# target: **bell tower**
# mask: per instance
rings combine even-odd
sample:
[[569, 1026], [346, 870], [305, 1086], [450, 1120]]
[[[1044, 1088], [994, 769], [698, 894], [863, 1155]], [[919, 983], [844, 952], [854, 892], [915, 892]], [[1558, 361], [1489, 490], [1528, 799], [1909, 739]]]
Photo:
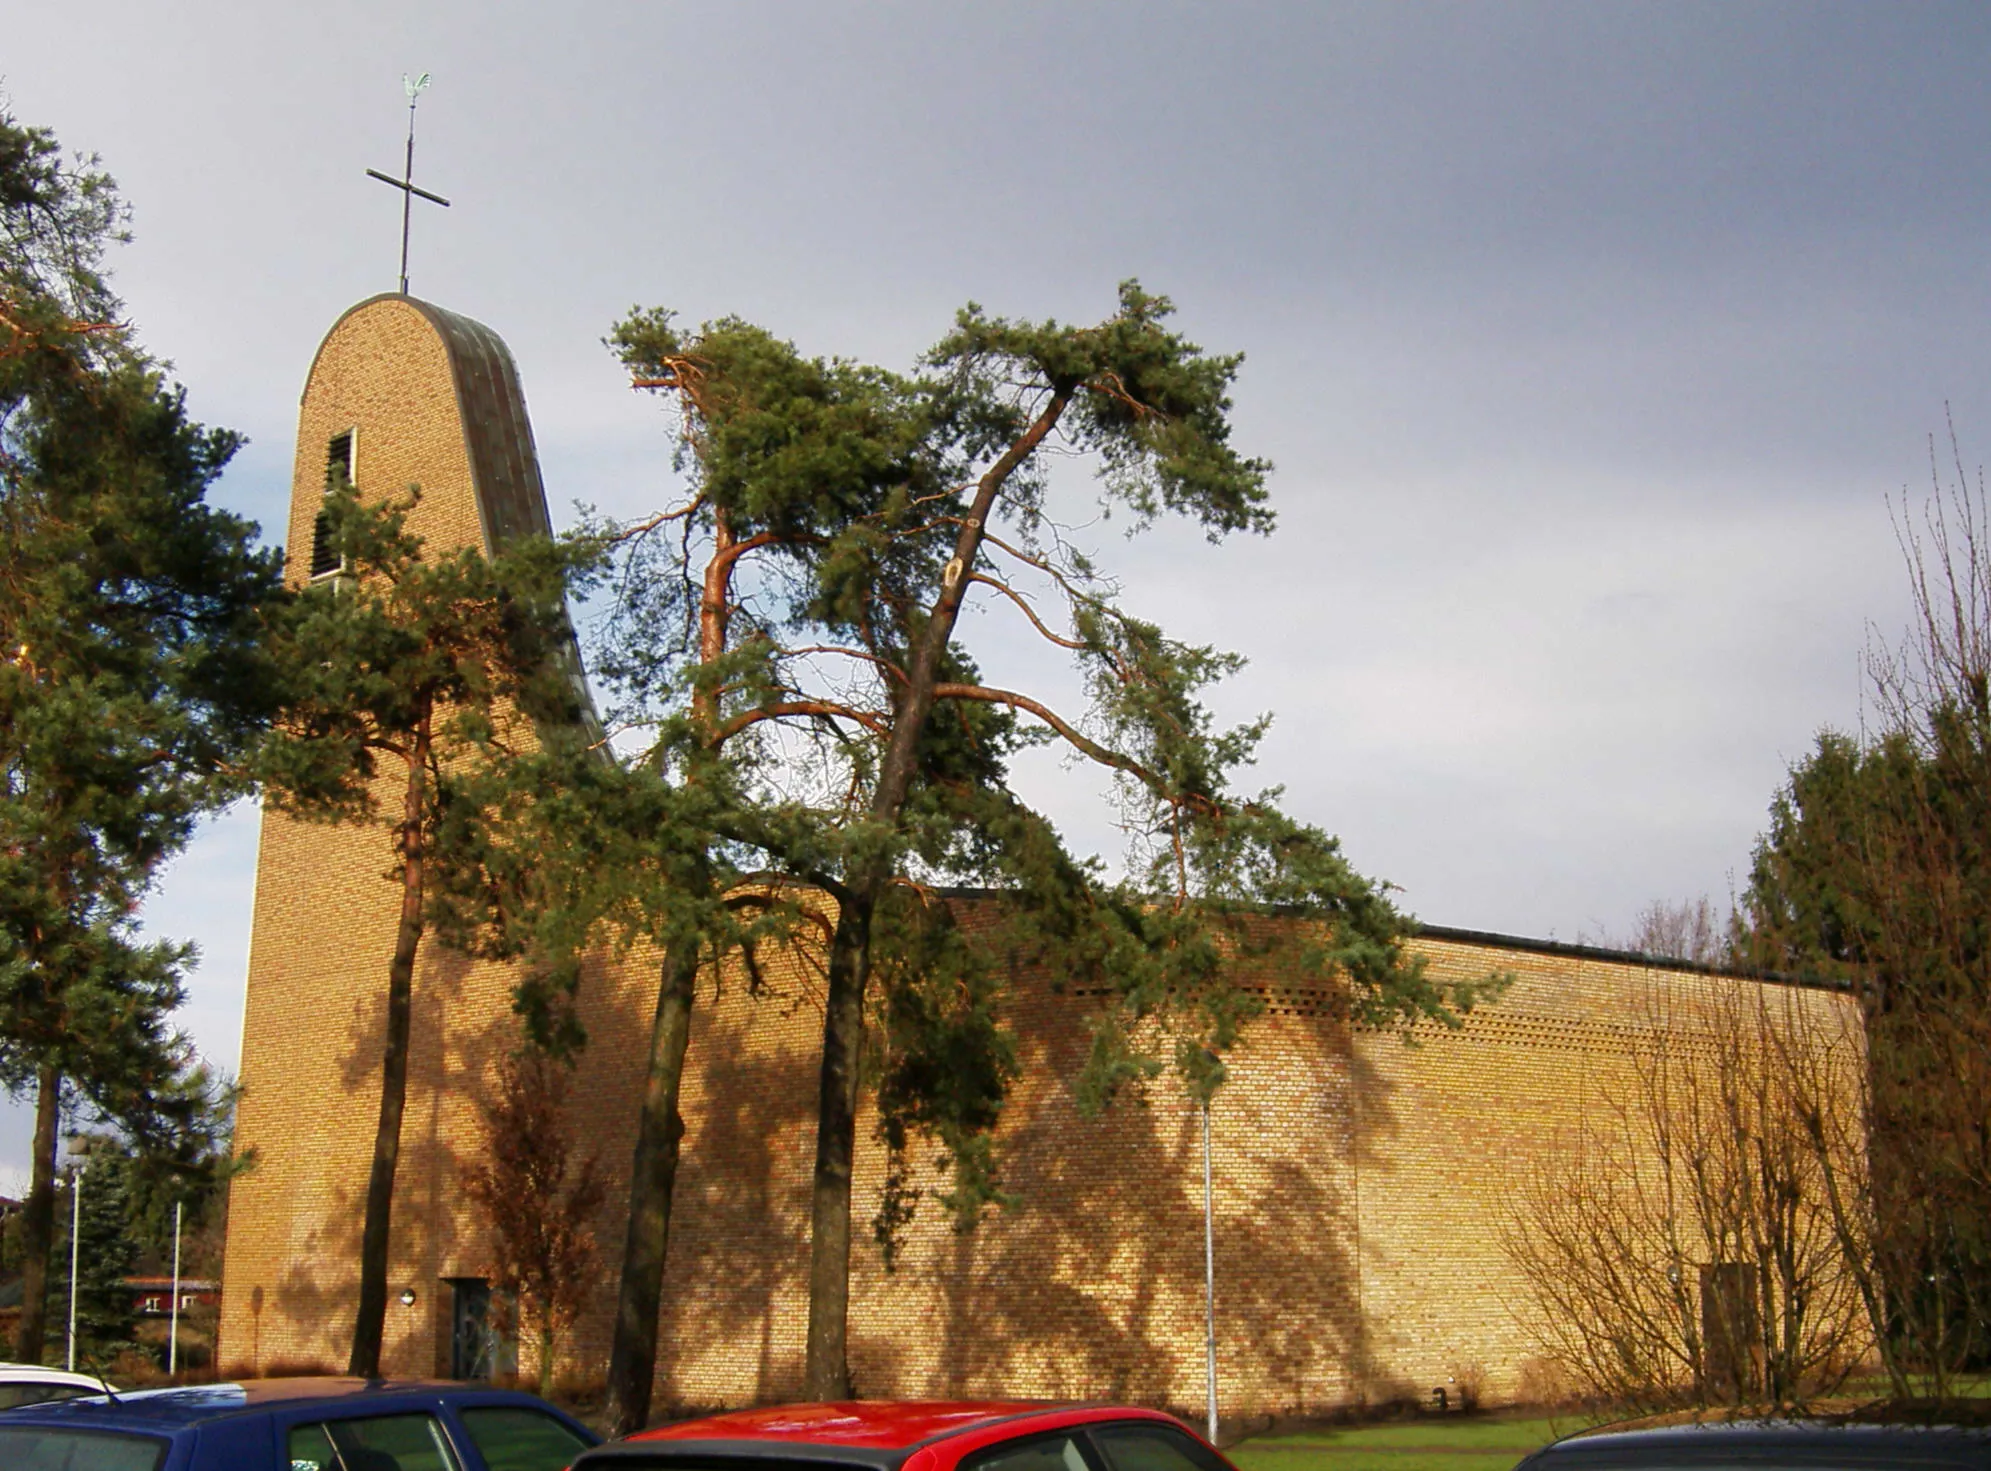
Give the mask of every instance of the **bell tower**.
[[[275, 1364], [343, 1366], [357, 1300], [358, 1243], [379, 1093], [387, 973], [397, 909], [386, 829], [320, 826], [267, 810], [262, 821], [245, 1012], [237, 1145], [256, 1159], [231, 1189], [219, 1351], [224, 1365], [261, 1373]], [[322, 532], [323, 494], [341, 471], [368, 501], [421, 489], [407, 525], [432, 548], [496, 548], [513, 536], [549, 531], [548, 511], [519, 376], [503, 340], [482, 324], [403, 294], [385, 294], [357, 304], [339, 318], [318, 348], [302, 394], [287, 531], [287, 578], [297, 588], [341, 570]], [[453, 1193], [456, 1144], [472, 1127], [464, 1082], [485, 1065], [477, 1044], [509, 1015], [510, 973], [428, 945], [418, 966], [402, 1161], [397, 1176], [390, 1275], [392, 1294], [413, 1291], [414, 1303], [389, 1302], [382, 1368], [393, 1375], [449, 1373], [451, 1366], [452, 1281], [476, 1276], [475, 1248], [434, 1204]]]

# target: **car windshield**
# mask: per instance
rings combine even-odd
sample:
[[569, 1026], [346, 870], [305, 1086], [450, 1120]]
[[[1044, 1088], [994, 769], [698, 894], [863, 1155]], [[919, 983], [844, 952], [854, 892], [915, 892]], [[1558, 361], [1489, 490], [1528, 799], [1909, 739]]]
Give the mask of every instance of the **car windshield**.
[[0, 1428], [0, 1465], [11, 1471], [156, 1471], [163, 1462], [169, 1445], [156, 1437], [89, 1430], [22, 1426]]

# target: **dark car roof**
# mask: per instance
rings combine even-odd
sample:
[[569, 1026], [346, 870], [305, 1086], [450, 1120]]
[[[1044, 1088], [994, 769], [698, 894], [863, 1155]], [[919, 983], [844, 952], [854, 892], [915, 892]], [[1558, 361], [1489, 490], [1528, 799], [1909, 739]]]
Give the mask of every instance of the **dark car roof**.
[[1551, 1466], [1557, 1463], [1592, 1462], [1630, 1466], [1717, 1461], [1813, 1464], [1838, 1459], [1865, 1463], [1882, 1460], [1935, 1461], [1991, 1467], [1991, 1431], [1979, 1426], [1925, 1422], [1881, 1423], [1836, 1419], [1752, 1419], [1634, 1429], [1589, 1431], [1561, 1440], [1533, 1454], [1525, 1464]]
[[490, 1398], [495, 1401], [538, 1404], [530, 1396], [487, 1386], [436, 1380], [370, 1380], [340, 1377], [248, 1381], [141, 1391], [109, 1397], [97, 1396], [31, 1406], [7, 1412], [4, 1423], [47, 1422], [167, 1431], [237, 1415], [311, 1404], [410, 1401], [431, 1401], [440, 1396]]

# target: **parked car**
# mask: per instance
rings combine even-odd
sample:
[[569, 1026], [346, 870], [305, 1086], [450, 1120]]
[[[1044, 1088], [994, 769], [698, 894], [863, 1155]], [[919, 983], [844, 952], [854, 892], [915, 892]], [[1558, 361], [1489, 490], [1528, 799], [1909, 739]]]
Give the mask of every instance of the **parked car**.
[[104, 1381], [91, 1375], [27, 1364], [0, 1363], [0, 1411], [20, 1406], [106, 1394], [111, 1387]]
[[0, 1466], [10, 1471], [560, 1471], [600, 1437], [532, 1395], [460, 1382], [369, 1381], [346, 1378], [300, 1378], [166, 1389], [32, 1406], [0, 1414]]
[[1514, 1471], [1642, 1471], [1643, 1467], [1669, 1471], [1770, 1471], [1770, 1467], [1808, 1471], [1991, 1471], [1991, 1430], [1906, 1415], [1895, 1419], [1752, 1419], [1640, 1429], [1586, 1432], [1554, 1442], [1520, 1461]]
[[578, 1471], [798, 1471], [798, 1463], [821, 1466], [824, 1471], [1235, 1471], [1215, 1449], [1173, 1417], [1153, 1411], [1101, 1406], [1056, 1406], [1010, 1402], [938, 1403], [862, 1402], [781, 1406], [723, 1415], [647, 1430], [585, 1453], [574, 1465]]

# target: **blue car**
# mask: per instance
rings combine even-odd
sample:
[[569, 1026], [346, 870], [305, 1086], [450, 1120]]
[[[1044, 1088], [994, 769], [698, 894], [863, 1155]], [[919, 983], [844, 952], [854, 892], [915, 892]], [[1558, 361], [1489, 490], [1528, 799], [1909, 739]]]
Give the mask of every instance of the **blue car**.
[[9, 1471], [561, 1471], [601, 1437], [529, 1394], [458, 1382], [370, 1381], [347, 1378], [297, 1378], [167, 1389], [0, 1411], [0, 1466]]

